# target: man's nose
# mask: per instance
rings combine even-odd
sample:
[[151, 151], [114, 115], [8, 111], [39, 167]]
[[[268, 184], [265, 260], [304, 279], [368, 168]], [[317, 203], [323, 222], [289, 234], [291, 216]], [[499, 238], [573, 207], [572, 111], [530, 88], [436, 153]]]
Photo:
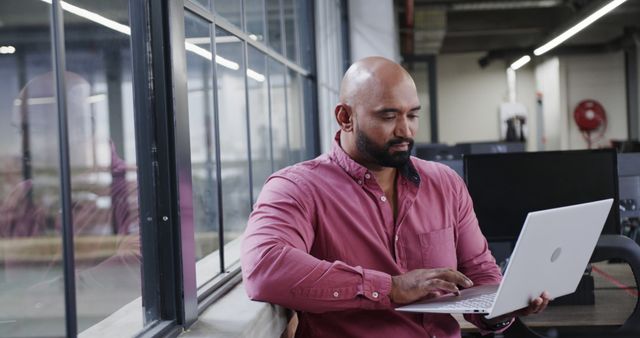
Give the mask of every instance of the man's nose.
[[410, 138], [414, 135], [411, 135], [412, 132], [409, 123], [408, 119], [405, 117], [399, 117], [396, 122], [395, 135], [397, 137], [408, 138]]

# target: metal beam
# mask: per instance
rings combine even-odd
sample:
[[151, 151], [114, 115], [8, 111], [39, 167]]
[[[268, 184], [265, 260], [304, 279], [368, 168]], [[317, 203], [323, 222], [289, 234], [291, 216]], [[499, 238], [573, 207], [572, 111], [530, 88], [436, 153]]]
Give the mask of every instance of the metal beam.
[[639, 95], [640, 93], [638, 83], [638, 45], [637, 34], [630, 33], [635, 37], [633, 43], [625, 49], [624, 55], [625, 57], [625, 74], [626, 90], [628, 139], [638, 140], [640, 135], [640, 128]]

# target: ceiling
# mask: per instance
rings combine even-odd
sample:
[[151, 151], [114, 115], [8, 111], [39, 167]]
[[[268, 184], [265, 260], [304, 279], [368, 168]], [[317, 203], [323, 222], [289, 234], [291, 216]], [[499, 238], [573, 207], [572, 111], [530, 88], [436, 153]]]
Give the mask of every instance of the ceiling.
[[[512, 59], [534, 49], [611, 1], [595, 0], [474, 0], [395, 0], [401, 37], [401, 51], [406, 60], [423, 55], [474, 52], [485, 52], [491, 56]], [[637, 33], [640, 27], [640, 0], [628, 0], [621, 5], [564, 43], [556, 52], [575, 53], [621, 48], [623, 39]]]

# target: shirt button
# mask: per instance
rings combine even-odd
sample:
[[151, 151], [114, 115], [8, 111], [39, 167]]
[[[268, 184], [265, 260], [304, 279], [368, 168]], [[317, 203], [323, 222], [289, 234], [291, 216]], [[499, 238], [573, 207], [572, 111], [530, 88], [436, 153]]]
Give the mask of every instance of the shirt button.
[[339, 296], [339, 292], [338, 291], [334, 291], [333, 296], [334, 298], [338, 298]]
[[363, 182], [362, 180], [358, 180], [357, 182], [360, 186], [361, 184], [362, 186]]
[[382, 202], [386, 202], [387, 200], [388, 199], [384, 196], [381, 196], [381, 200]]
[[379, 297], [379, 293], [374, 291], [372, 294], [373, 299], [374, 298], [378, 298]]
[[366, 179], [370, 179], [371, 177], [372, 176], [368, 173], [366, 173], [365, 176]]
[[399, 236], [397, 234], [395, 237], [395, 241], [398, 241], [399, 240]]

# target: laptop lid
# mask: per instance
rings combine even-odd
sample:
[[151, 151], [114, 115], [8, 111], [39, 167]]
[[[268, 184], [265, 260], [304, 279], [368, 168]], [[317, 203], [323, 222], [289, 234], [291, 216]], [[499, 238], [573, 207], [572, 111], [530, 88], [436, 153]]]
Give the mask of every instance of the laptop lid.
[[528, 306], [530, 300], [538, 296], [545, 290], [554, 298], [575, 292], [582, 275], [591, 256], [611, 208], [613, 199], [606, 199], [598, 201], [539, 211], [529, 212], [512, 254], [511, 259], [497, 293], [493, 308], [487, 318], [492, 318]]

